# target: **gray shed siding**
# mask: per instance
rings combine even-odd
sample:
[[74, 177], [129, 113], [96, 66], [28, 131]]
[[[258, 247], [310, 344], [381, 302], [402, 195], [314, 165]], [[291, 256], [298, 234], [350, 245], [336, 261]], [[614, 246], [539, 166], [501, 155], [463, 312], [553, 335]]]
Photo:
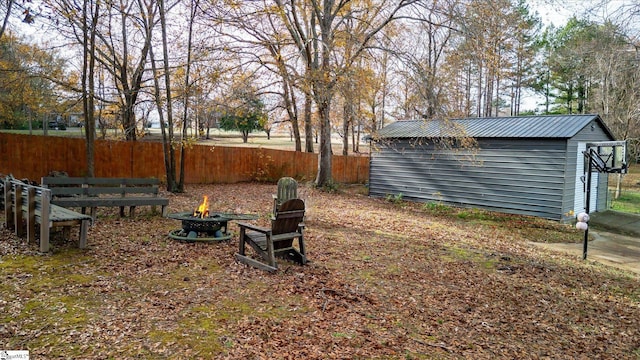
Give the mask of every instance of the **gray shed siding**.
[[[430, 121], [412, 120], [393, 123], [380, 130], [374, 142], [370, 159], [370, 195], [376, 197], [401, 194], [404, 199], [424, 202], [439, 201], [517, 214], [530, 215], [563, 221], [575, 219], [574, 211], [580, 211], [584, 199], [583, 186], [579, 178], [585, 174], [582, 170], [583, 156], [578, 153], [587, 142], [616, 140], [597, 114], [557, 115], [454, 119], [447, 121], [434, 120]], [[452, 149], [433, 145], [428, 142], [444, 138], [456, 138], [464, 135], [475, 138], [478, 142], [479, 150]], [[598, 185], [598, 197], [592, 201], [590, 211], [606, 210], [608, 193], [608, 176], [599, 173]]]
[[388, 143], [381, 142], [371, 156], [370, 179], [370, 195], [376, 197], [402, 194], [403, 199], [421, 202], [439, 201], [517, 214], [530, 215], [560, 220], [564, 205], [563, 189], [566, 185], [567, 151], [565, 139], [495, 139], [478, 139], [479, 149], [474, 152], [462, 149], [447, 149], [427, 143], [415, 144], [416, 140], [398, 139]]
[[[564, 188], [565, 198], [563, 202], [564, 213], [567, 213], [573, 209], [575, 198], [575, 192], [577, 160], [578, 144], [581, 143], [602, 141], [615, 140], [608, 135], [596, 120], [591, 123], [594, 125], [592, 130], [591, 124], [585, 127], [573, 137], [567, 141], [567, 167], [568, 169]], [[608, 186], [608, 176], [605, 174], [600, 174], [598, 184], [598, 195], [594, 210], [594, 204], [591, 204], [591, 212], [596, 211], [602, 211], [607, 210]], [[570, 218], [570, 216], [565, 217]]]

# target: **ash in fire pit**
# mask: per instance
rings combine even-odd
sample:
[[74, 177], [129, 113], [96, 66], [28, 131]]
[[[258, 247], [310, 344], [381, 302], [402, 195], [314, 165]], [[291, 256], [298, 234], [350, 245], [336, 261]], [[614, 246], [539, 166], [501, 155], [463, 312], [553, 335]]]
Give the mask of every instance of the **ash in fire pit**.
[[170, 237], [177, 240], [192, 241], [221, 241], [230, 239], [232, 235], [228, 230], [228, 222], [234, 220], [250, 220], [257, 219], [257, 215], [247, 214], [215, 213], [210, 212], [208, 206], [208, 198], [206, 195], [203, 201], [194, 212], [186, 212], [169, 214], [168, 217], [173, 219], [180, 220], [182, 224], [182, 229], [174, 230], [169, 233]]

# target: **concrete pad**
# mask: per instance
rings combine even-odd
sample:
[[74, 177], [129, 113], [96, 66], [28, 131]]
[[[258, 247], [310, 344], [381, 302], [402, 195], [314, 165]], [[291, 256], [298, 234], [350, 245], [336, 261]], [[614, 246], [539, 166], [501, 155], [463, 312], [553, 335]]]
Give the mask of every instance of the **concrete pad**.
[[589, 223], [590, 229], [598, 230], [612, 233], [625, 235], [640, 238], [640, 215], [634, 214], [624, 213], [608, 210], [608, 211], [593, 213], [591, 214]]
[[[590, 230], [589, 234], [593, 236], [594, 240], [590, 241], [587, 246], [587, 260], [595, 261], [621, 269], [630, 271], [640, 275], [640, 238], [636, 236], [631, 236], [602, 231]], [[532, 243], [538, 246], [545, 248], [564, 252], [582, 259], [583, 251], [583, 243], [559, 243], [555, 244], [545, 243]]]

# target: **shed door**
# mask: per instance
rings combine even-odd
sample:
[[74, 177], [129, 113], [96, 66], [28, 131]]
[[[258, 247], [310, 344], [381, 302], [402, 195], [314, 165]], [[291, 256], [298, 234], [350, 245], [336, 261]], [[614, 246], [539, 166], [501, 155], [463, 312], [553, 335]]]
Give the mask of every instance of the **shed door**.
[[[586, 184], [582, 182], [582, 178], [586, 183], [586, 175], [584, 167], [585, 162], [583, 153], [586, 149], [586, 143], [582, 142], [578, 144], [578, 149], [576, 167], [575, 199], [574, 206], [574, 210], [575, 214], [585, 211], [585, 192]], [[599, 173], [593, 172], [591, 175], [590, 212], [594, 212], [597, 207], [597, 196]]]

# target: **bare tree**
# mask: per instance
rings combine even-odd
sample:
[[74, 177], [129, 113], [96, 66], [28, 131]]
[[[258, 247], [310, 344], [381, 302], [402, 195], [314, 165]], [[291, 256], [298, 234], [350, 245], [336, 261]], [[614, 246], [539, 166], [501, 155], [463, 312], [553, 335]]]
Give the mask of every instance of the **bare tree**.
[[[337, 81], [370, 44], [377, 34], [388, 24], [395, 19], [401, 9], [415, 2], [411, 0], [383, 1], [374, 5], [370, 4], [366, 5], [350, 1], [319, 0], [310, 0], [299, 4], [293, 2], [286, 3], [282, 0], [274, 0], [283, 21], [303, 60], [309, 71], [309, 82], [318, 112], [320, 124], [320, 141], [318, 173], [315, 182], [317, 186], [322, 187], [332, 185], [331, 112], [331, 103], [336, 90]], [[353, 50], [348, 57], [339, 53], [340, 49], [336, 42], [341, 31], [345, 30], [345, 21], [348, 17], [356, 22], [357, 36], [354, 36]]]
[[5, 9], [5, 13], [3, 18], [2, 25], [0, 28], [0, 39], [1, 39], [7, 27], [11, 13], [14, 4], [14, 0], [6, 0], [6, 2], [4, 5]]
[[445, 105], [448, 98], [447, 91], [446, 76], [443, 72], [443, 64], [451, 43], [458, 34], [452, 16], [457, 6], [457, 2], [444, 1], [417, 8], [411, 23], [407, 23], [401, 30], [405, 37], [409, 37], [412, 41], [404, 43], [392, 51], [406, 69], [402, 71], [406, 89], [410, 93], [404, 99], [407, 103], [403, 105], [407, 111], [417, 114], [420, 118], [427, 119], [446, 116]]
[[[102, 6], [97, 9], [94, 30], [95, 37], [94, 46], [95, 52], [94, 61], [101, 67], [109, 73], [111, 79], [114, 83], [110, 89], [119, 104], [120, 121], [127, 140], [136, 140], [136, 115], [135, 108], [144, 85], [143, 81], [148, 54], [151, 43], [150, 32], [144, 31], [143, 22], [151, 15], [147, 12], [153, 0], [124, 0], [120, 0], [116, 2], [102, 2]], [[67, 39], [75, 44], [85, 45], [83, 17], [78, 15], [77, 9], [84, 9], [84, 2], [80, 5], [74, 0], [46, 0], [48, 6], [51, 10], [55, 19], [65, 22], [69, 26], [57, 25], [57, 31]]]
[[[296, 63], [298, 58], [291, 40], [280, 35], [286, 31], [279, 19], [279, 14], [261, 3], [248, 3], [240, 7], [230, 4], [224, 8], [213, 5], [206, 8], [206, 15], [213, 23], [222, 23], [226, 25], [218, 30], [223, 38], [229, 39], [224, 47], [231, 53], [242, 59], [239, 74], [243, 74], [245, 69], [252, 68], [256, 71], [267, 70], [261, 75], [268, 93], [279, 95], [279, 107], [286, 111], [287, 120], [277, 120], [277, 122], [290, 122], [296, 151], [301, 151], [301, 135], [299, 122], [298, 97], [302, 90], [301, 80]], [[265, 80], [275, 75], [275, 82], [269, 83]]]
[[158, 79], [159, 78], [155, 64], [155, 59], [152, 60], [153, 65], [156, 93], [156, 100], [158, 104], [158, 108], [160, 115], [163, 142], [163, 146], [165, 158], [165, 164], [167, 175], [167, 190], [171, 192], [183, 192], [183, 185], [177, 179], [175, 152], [173, 144], [174, 134], [173, 108], [172, 103], [173, 103], [170, 70], [167, 34], [167, 23], [166, 19], [167, 11], [164, 0], [157, 0], [157, 6], [161, 29], [161, 42], [164, 84], [166, 113], [166, 127], [164, 121], [164, 107], [160, 100], [162, 97]]
[[82, 15], [83, 56], [82, 69], [82, 94], [85, 129], [87, 165], [87, 176], [93, 177], [95, 172], [95, 158], [94, 153], [95, 131], [95, 110], [94, 106], [95, 90], [96, 42], [96, 31], [100, 9], [99, 2], [88, 0], [83, 2]]

